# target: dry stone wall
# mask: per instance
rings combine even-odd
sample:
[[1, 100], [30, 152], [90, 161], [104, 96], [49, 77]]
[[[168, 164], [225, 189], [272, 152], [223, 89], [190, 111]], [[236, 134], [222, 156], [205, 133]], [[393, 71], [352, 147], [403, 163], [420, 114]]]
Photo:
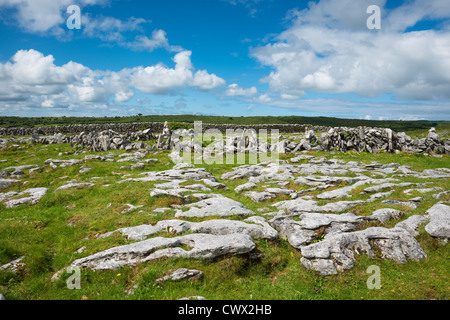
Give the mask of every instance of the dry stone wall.
[[[151, 133], [162, 133], [165, 124], [161, 122], [141, 122], [139, 123], [98, 124], [79, 124], [64, 126], [28, 128], [19, 127], [15, 128], [0, 128], [0, 136], [29, 136], [35, 133], [41, 135], [54, 135], [59, 133], [64, 134], [74, 134], [100, 132], [110, 130], [122, 134], [146, 130]], [[258, 131], [262, 129], [273, 130], [277, 129], [281, 132], [289, 133], [300, 132], [304, 132], [306, 128], [310, 128], [316, 131], [324, 131], [329, 130], [329, 127], [323, 126], [315, 126], [295, 124], [279, 124], [257, 125], [243, 125], [221, 124], [211, 124], [203, 123], [202, 128], [203, 132], [210, 129], [217, 129], [224, 133], [229, 129], [233, 130], [238, 129], [254, 129]]]
[[[254, 151], [259, 152], [271, 151], [296, 152], [306, 150], [317, 150], [346, 152], [350, 151], [375, 153], [382, 152], [430, 153], [443, 154], [450, 154], [450, 139], [443, 141], [434, 128], [430, 129], [427, 138], [413, 139], [403, 132], [398, 133], [386, 128], [374, 128], [360, 127], [356, 128], [338, 127], [333, 128], [320, 126], [281, 124], [263, 125], [230, 125], [202, 124], [202, 132], [212, 129], [218, 130], [225, 134], [229, 130], [236, 130], [241, 129], [245, 142], [243, 146], [239, 139], [234, 138], [232, 149], [237, 151], [242, 148], [250, 148]], [[125, 123], [117, 124], [79, 125], [32, 128], [0, 128], [0, 136], [31, 136], [31, 143], [66, 143], [95, 151], [104, 151], [112, 149], [140, 149], [148, 147], [142, 142], [158, 138], [158, 142], [154, 147], [162, 149], [173, 149], [174, 143], [167, 123]], [[277, 145], [263, 144], [256, 139], [252, 140], [250, 132], [259, 133], [263, 128], [270, 134], [273, 130], [277, 130], [281, 133], [306, 133], [300, 143], [281, 138]], [[193, 136], [193, 130], [182, 129]], [[6, 139], [0, 139], [0, 142], [6, 142]], [[322, 132], [319, 137], [316, 133]], [[232, 145], [228, 143], [224, 147]]]

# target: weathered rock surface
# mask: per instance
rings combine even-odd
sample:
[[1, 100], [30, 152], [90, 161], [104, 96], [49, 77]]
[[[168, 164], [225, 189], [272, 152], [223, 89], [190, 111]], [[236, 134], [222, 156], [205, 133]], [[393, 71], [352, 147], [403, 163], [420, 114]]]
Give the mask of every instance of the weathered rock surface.
[[199, 270], [194, 269], [180, 268], [162, 277], [155, 280], [156, 282], [161, 283], [168, 281], [177, 281], [187, 279], [191, 280], [195, 280], [199, 279], [203, 277], [203, 272]]
[[262, 202], [276, 197], [276, 195], [272, 193], [268, 192], [265, 192], [250, 191], [243, 193], [247, 196], [253, 201], [256, 202]]
[[300, 214], [299, 220], [294, 220], [292, 216], [286, 215], [277, 216], [269, 221], [274, 228], [280, 232], [280, 236], [288, 241], [295, 248], [300, 249], [304, 246], [309, 244], [313, 241], [326, 234], [345, 232], [356, 230], [357, 226], [367, 218], [363, 217], [359, 217], [351, 213], [339, 214], [327, 214], [311, 212]]
[[430, 221], [425, 228], [426, 232], [430, 234], [433, 237], [437, 238], [446, 244], [450, 238], [450, 206], [443, 204], [439, 203], [430, 208], [426, 213]]
[[[19, 193], [13, 192], [8, 193], [3, 196], [0, 195], [0, 201], [9, 200], [7, 201], [5, 202], [6, 208], [13, 208], [22, 205], [29, 204], [35, 204], [47, 193], [48, 189], [46, 188], [31, 188], [23, 191]], [[7, 200], [13, 197], [22, 197], [19, 198]], [[27, 194], [29, 196], [23, 196]]]
[[[81, 259], [75, 260], [72, 265], [96, 270], [107, 269], [114, 269], [126, 266], [132, 266], [142, 262], [149, 261], [166, 257], [179, 258], [189, 258], [210, 260], [225, 255], [237, 255], [251, 252], [256, 247], [250, 235], [240, 234], [223, 235], [193, 234], [188, 235], [172, 238], [167, 238], [157, 237], [131, 244], [109, 249]], [[190, 247], [190, 250], [186, 250], [180, 247], [184, 245]]]
[[240, 192], [248, 190], [256, 187], [257, 186], [256, 184], [251, 182], [246, 182], [248, 183], [245, 183], [236, 187], [234, 190], [235, 192], [240, 193]]
[[318, 205], [317, 201], [311, 200], [305, 200], [301, 198], [297, 198], [293, 200], [288, 200], [279, 202], [272, 205], [278, 209], [286, 209], [289, 213], [293, 214], [297, 214], [307, 212], [342, 212], [351, 208], [355, 206], [360, 205], [366, 202], [361, 200], [355, 201], [340, 201], [326, 204], [322, 206]]
[[384, 258], [396, 261], [398, 263], [406, 263], [408, 259], [418, 261], [426, 258], [427, 256], [415, 238], [409, 232], [402, 228], [396, 228], [388, 229], [381, 227], [373, 227], [360, 231], [341, 233], [335, 233], [326, 236], [323, 241], [305, 246], [301, 248], [302, 257], [301, 262], [306, 268], [316, 270], [322, 275], [328, 275], [337, 274], [338, 271], [344, 271], [352, 268], [357, 254], [365, 253], [371, 257], [375, 257], [374, 249], [379, 250]]
[[9, 187], [14, 184], [22, 182], [20, 180], [14, 179], [0, 179], [0, 189], [5, 189]]
[[55, 192], [61, 190], [69, 189], [74, 188], [79, 188], [92, 187], [96, 185], [92, 183], [71, 183], [58, 187], [56, 190], [55, 188]]
[[248, 215], [253, 215], [255, 214], [241, 203], [226, 197], [222, 196], [218, 196], [198, 201], [199, 202], [188, 204], [183, 207], [188, 209], [187, 211], [177, 210], [175, 217], [200, 217], [217, 216], [226, 217], [224, 216], [241, 215], [245, 216]]
[[130, 178], [120, 181], [120, 183], [134, 181], [155, 181], [164, 180], [168, 181], [177, 180], [198, 180], [207, 179], [215, 182], [216, 180], [214, 176], [203, 168], [189, 168], [185, 169], [174, 169], [162, 171], [158, 171], [146, 172], [140, 174], [145, 177], [139, 178]]
[[151, 235], [161, 232], [168, 232], [177, 235], [187, 231], [195, 233], [200, 233], [218, 235], [224, 235], [236, 233], [240, 233], [249, 235], [256, 239], [263, 239], [274, 240], [278, 238], [278, 232], [269, 225], [263, 217], [253, 216], [243, 221], [218, 219], [199, 222], [192, 222], [173, 219], [175, 220], [164, 220], [160, 221], [154, 225], [143, 225], [119, 229], [115, 231], [106, 233], [99, 236], [99, 238], [104, 238], [109, 236], [116, 232], [119, 232], [130, 240], [142, 240]]
[[387, 208], [383, 208], [377, 210], [373, 212], [371, 216], [370, 216], [365, 219], [370, 219], [377, 220], [383, 224], [387, 222], [392, 219], [398, 220], [400, 218], [404, 215], [404, 212], [395, 209]]
[[398, 223], [397, 223], [395, 227], [402, 228], [406, 230], [410, 233], [415, 237], [418, 235], [417, 228], [418, 230], [419, 225], [425, 223], [429, 221], [429, 219], [423, 216], [419, 215], [414, 215], [409, 217], [405, 220]]
[[11, 271], [15, 273], [15, 272], [19, 271], [19, 269], [24, 267], [26, 265], [22, 262], [25, 257], [26, 256], [22, 256], [12, 261], [1, 266], [0, 265], [0, 270], [7, 270]]

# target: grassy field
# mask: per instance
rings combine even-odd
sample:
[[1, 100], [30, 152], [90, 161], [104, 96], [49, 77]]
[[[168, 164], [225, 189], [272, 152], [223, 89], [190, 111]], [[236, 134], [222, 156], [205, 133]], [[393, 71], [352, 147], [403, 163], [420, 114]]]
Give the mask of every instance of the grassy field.
[[[159, 159], [140, 170], [120, 169], [120, 166], [133, 163], [102, 162], [95, 159], [82, 164], [94, 169], [84, 174], [77, 173], [81, 165], [53, 169], [47, 166], [24, 177], [25, 185], [17, 185], [1, 191], [18, 191], [35, 187], [48, 187], [49, 191], [38, 204], [8, 209], [0, 202], [0, 266], [24, 255], [24, 266], [18, 273], [0, 270], [0, 292], [8, 299], [118, 299], [177, 299], [188, 296], [203, 296], [208, 299], [257, 300], [364, 299], [437, 299], [446, 300], [450, 298], [450, 259], [448, 245], [442, 245], [428, 235], [422, 226], [417, 239], [428, 256], [424, 261], [400, 264], [377, 257], [359, 256], [353, 269], [335, 276], [324, 277], [306, 269], [300, 262], [301, 253], [284, 240], [271, 241], [255, 240], [264, 257], [256, 263], [244, 256], [225, 257], [212, 262], [181, 259], [163, 259], [111, 271], [99, 271], [81, 270], [81, 290], [69, 290], [65, 282], [72, 274], [63, 271], [74, 260], [108, 248], [133, 242], [116, 234], [106, 239], [96, 239], [96, 235], [123, 227], [155, 223], [160, 220], [173, 218], [174, 210], [153, 215], [154, 209], [180, 203], [179, 199], [171, 197], [150, 197], [150, 189], [156, 182], [133, 182], [117, 184], [123, 174], [137, 175], [141, 172], [167, 170], [173, 166], [166, 152], [149, 153], [146, 158]], [[28, 144], [22, 149], [15, 147], [0, 150], [1, 168], [32, 163], [43, 167], [45, 159], [83, 159], [85, 154], [75, 154], [69, 145], [51, 145], [45, 146]], [[395, 162], [418, 170], [449, 167], [449, 155], [439, 158], [400, 154], [333, 154], [312, 151], [312, 155], [351, 161], [390, 163]], [[196, 166], [205, 168], [227, 186], [231, 190], [214, 191], [241, 202], [252, 210], [269, 206], [282, 198], [260, 203], [251, 202], [248, 197], [234, 192], [234, 188], [246, 180], [223, 181], [219, 178], [223, 173], [231, 171], [235, 165], [203, 165]], [[204, 278], [194, 281], [156, 283], [155, 279], [181, 267], [203, 270]], [[379, 265], [381, 272], [381, 290], [368, 290], [366, 282], [369, 276], [366, 270], [370, 265]], [[71, 189], [54, 192], [56, 188], [70, 180], [96, 183], [95, 187], [77, 190]], [[379, 200], [367, 205], [357, 206], [351, 211], [361, 215], [369, 215], [373, 210], [384, 207]], [[413, 214], [422, 214], [437, 201], [428, 193]], [[427, 180], [434, 185], [450, 191], [450, 181], [446, 179]], [[392, 199], [405, 200], [409, 197], [402, 193], [403, 188], [393, 192]], [[127, 203], [144, 207], [122, 215]], [[402, 181], [423, 183], [423, 179], [405, 177]], [[57, 280], [51, 281], [53, 275], [62, 270], [62, 276]], [[355, 192], [351, 200], [359, 200], [362, 196]], [[410, 208], [400, 207], [407, 213], [406, 217], [412, 213]], [[291, 183], [288, 187], [299, 189], [304, 187]], [[133, 294], [128, 296], [127, 291], [137, 285]], [[386, 227], [392, 227], [399, 221], [391, 221]], [[284, 155], [281, 159], [288, 159], [293, 155]], [[110, 152], [88, 153], [105, 155]], [[125, 151], [110, 151], [116, 155]], [[85, 246], [82, 254], [76, 251]], [[441, 200], [450, 200], [448, 195]], [[171, 236], [162, 232], [161, 236]], [[307, 194], [316, 195], [318, 191]]]

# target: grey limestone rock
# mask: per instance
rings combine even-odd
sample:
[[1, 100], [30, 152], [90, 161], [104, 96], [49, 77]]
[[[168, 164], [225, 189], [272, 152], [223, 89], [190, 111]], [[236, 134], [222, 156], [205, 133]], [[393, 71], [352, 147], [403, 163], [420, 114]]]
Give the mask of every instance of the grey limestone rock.
[[240, 193], [240, 192], [248, 190], [256, 187], [257, 186], [256, 184], [251, 182], [247, 182], [247, 183], [242, 184], [238, 186], [234, 189], [234, 191]]
[[70, 183], [59, 187], [55, 190], [55, 192], [61, 190], [69, 189], [74, 188], [79, 188], [92, 187], [96, 185], [92, 183]]
[[29, 195], [20, 198], [14, 199], [9, 200], [5, 202], [7, 208], [12, 208], [30, 203], [31, 204], [35, 204], [47, 193], [48, 189], [46, 188], [31, 188], [23, 191], [19, 193], [14, 193], [16, 194], [10, 193], [11, 197], [17, 197], [25, 195]]
[[14, 184], [22, 182], [20, 180], [14, 179], [0, 179], [0, 189], [5, 189], [9, 187]]
[[[241, 234], [220, 235], [196, 234], [189, 235], [172, 238], [167, 238], [157, 237], [127, 245], [111, 248], [84, 258], [75, 260], [72, 265], [96, 270], [107, 269], [115, 269], [126, 266], [133, 266], [140, 263], [167, 257], [178, 258], [189, 258], [210, 260], [227, 254], [236, 255], [248, 253], [255, 249], [255, 244], [249, 235]], [[186, 250], [180, 247], [184, 245], [189, 246], [192, 250]]]
[[187, 279], [191, 280], [195, 280], [199, 279], [203, 277], [203, 272], [195, 269], [180, 268], [162, 277], [155, 280], [156, 282], [161, 283], [168, 281], [177, 281]]
[[253, 201], [256, 202], [262, 202], [276, 197], [276, 195], [272, 193], [268, 192], [249, 191], [244, 193], [247, 196]]
[[318, 205], [317, 201], [311, 200], [306, 200], [301, 198], [297, 198], [293, 200], [288, 200], [279, 202], [272, 205], [278, 209], [287, 209], [290, 214], [296, 214], [306, 212], [342, 212], [351, 208], [355, 206], [360, 205], [366, 202], [361, 200], [355, 201], [340, 201], [326, 204], [322, 206]]
[[449, 241], [450, 235], [450, 206], [440, 203], [439, 203], [428, 209], [426, 213], [430, 221], [425, 228], [426, 232], [430, 234], [433, 237], [437, 238], [445, 243]]
[[185, 205], [183, 208], [187, 208], [187, 211], [177, 210], [175, 217], [200, 217], [217, 216], [221, 216], [244, 215], [242, 216], [250, 215], [254, 215], [254, 213], [243, 205], [243, 204], [232, 199], [222, 196], [217, 196], [198, 201], [198, 202]]
[[402, 228], [406, 230], [416, 237], [418, 234], [417, 230], [419, 225], [425, 223], [430, 220], [426, 217], [419, 215], [414, 215], [409, 217], [405, 220], [398, 223], [397, 223], [395, 227]]
[[278, 238], [278, 232], [269, 225], [263, 217], [253, 216], [243, 221], [219, 219], [202, 221], [203, 222], [191, 222], [174, 219], [172, 220], [164, 220], [160, 221], [154, 225], [140, 225], [140, 226], [124, 228], [120, 229], [100, 235], [99, 238], [104, 238], [109, 236], [116, 232], [119, 232], [130, 240], [142, 240], [149, 236], [163, 231], [178, 235], [184, 232], [189, 231], [195, 233], [200, 233], [218, 235], [224, 235], [236, 233], [240, 233], [249, 235], [256, 239], [263, 239], [274, 240]]
[[357, 254], [365, 253], [372, 257], [375, 256], [373, 248], [380, 250], [382, 257], [388, 259], [396, 261], [398, 263], [406, 263], [408, 259], [418, 261], [426, 258], [427, 256], [415, 238], [409, 232], [402, 228], [396, 228], [388, 229], [380, 227], [373, 227], [364, 230], [344, 233], [335, 233], [325, 237], [323, 241], [305, 246], [301, 248], [302, 257], [301, 262], [306, 268], [316, 270], [322, 275], [329, 275], [336, 274], [340, 271], [344, 271], [352, 268]]

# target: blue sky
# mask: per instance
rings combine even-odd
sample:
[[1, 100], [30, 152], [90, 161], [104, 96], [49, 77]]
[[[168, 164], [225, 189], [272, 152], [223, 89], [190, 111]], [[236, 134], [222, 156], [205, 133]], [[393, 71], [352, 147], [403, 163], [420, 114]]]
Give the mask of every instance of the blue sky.
[[[320, 0], [315, 1], [287, 0], [170, 0], [160, 1], [102, 0], [0, 0], [0, 114], [19, 116], [115, 116], [142, 114], [200, 114], [233, 116], [280, 115], [327, 116], [359, 119], [450, 120], [450, 6], [447, 0], [412, 0], [408, 1], [374, 0]], [[375, 3], [381, 10], [381, 29], [369, 30], [366, 22], [371, 16], [366, 9]], [[66, 9], [71, 5], [77, 5], [81, 11], [81, 29], [68, 29], [66, 22], [70, 15]]]

